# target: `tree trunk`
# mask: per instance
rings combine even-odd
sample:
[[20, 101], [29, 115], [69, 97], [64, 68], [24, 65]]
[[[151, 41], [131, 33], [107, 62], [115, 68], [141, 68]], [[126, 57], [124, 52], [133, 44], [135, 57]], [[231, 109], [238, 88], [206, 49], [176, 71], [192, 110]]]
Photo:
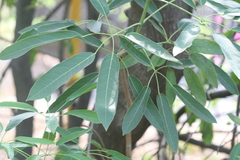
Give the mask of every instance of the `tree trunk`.
[[[20, 57], [21, 58], [14, 59], [12, 60], [11, 65], [14, 81], [16, 92], [17, 101], [21, 102], [25, 102], [29, 91], [33, 84], [32, 75], [30, 69], [30, 65], [29, 56], [30, 55], [26, 54], [25, 55]], [[30, 25], [32, 21], [34, 12], [34, 8], [29, 7], [32, 1], [33, 0], [18, 0], [17, 4], [16, 5], [16, 24], [14, 37], [14, 41], [16, 41], [19, 35], [18, 32], [19, 31], [24, 28]], [[33, 118], [31, 118], [24, 121], [17, 126], [16, 131], [16, 136], [26, 136], [31, 137], [33, 132]], [[23, 151], [29, 154], [31, 154], [32, 150], [31, 148], [27, 148], [23, 150]], [[15, 115], [23, 113], [25, 111], [19, 110], [13, 112]], [[20, 160], [26, 158], [17, 153], [16, 157]], [[28, 104], [33, 105], [33, 102], [28, 102]]]
[[[94, 128], [101, 138], [104, 143], [104, 146], [108, 149], [113, 149], [125, 154], [125, 136], [122, 136], [121, 124], [124, 116], [127, 110], [125, 99], [123, 92], [122, 87], [120, 87], [119, 92], [119, 98], [117, 112], [114, 120], [110, 126], [107, 132], [103, 129], [102, 125], [94, 125]], [[166, 6], [161, 12], [163, 19], [162, 24], [166, 30], [167, 34], [170, 35], [177, 30], [177, 24], [181, 18], [189, 18], [190, 16], [176, 8], [171, 6]], [[145, 36], [156, 42], [161, 42], [165, 41], [164, 37], [157, 31], [153, 27], [149, 22], [143, 25], [141, 33]], [[152, 72], [146, 72], [146, 67], [140, 64], [139, 64], [129, 68], [129, 72], [134, 75], [138, 77], [144, 85], [146, 85]], [[134, 146], [136, 142], [140, 139], [146, 130], [149, 127], [149, 123], [144, 117], [137, 127], [133, 130], [132, 135], [132, 145]], [[142, 8], [138, 6], [135, 2], [131, 2], [131, 8], [128, 12], [128, 15], [134, 15], [129, 17], [129, 25], [134, 23], [139, 22], [142, 12]], [[150, 85], [151, 91], [151, 98], [155, 101], [157, 93], [155, 80], [152, 80]], [[163, 91], [165, 90], [165, 79], [159, 76], [158, 80], [160, 83], [160, 90]], [[177, 0], [175, 4], [190, 11], [189, 5], [188, 7], [183, 1]], [[159, 8], [166, 3], [156, 2], [155, 3]], [[99, 139], [97, 135], [93, 133], [93, 139], [99, 142]], [[177, 76], [179, 80], [182, 74], [180, 71]], [[161, 71], [163, 74], [167, 71], [163, 70]], [[163, 46], [165, 47], [169, 48], [169, 46]]]

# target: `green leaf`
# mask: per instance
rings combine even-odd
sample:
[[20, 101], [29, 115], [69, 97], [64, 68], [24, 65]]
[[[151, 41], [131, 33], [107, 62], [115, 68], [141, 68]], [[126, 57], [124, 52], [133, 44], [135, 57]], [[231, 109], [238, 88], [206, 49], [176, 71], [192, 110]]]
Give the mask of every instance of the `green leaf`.
[[204, 144], [209, 146], [209, 144], [210, 146], [213, 138], [213, 125], [210, 123], [203, 121], [201, 121], [200, 128], [200, 132], [202, 133], [202, 137]]
[[49, 117], [48, 115], [45, 119], [46, 121], [46, 125], [50, 130], [52, 133], [55, 133], [58, 126], [58, 121], [57, 117], [53, 116]]
[[169, 102], [169, 104], [171, 104], [172, 105], [175, 100], [176, 96], [176, 95], [172, 86], [172, 85], [177, 84], [176, 79], [175, 72], [171, 69], [170, 68], [167, 70], [166, 77], [168, 80], [166, 83], [166, 96]]
[[66, 115], [70, 115], [78, 117], [91, 122], [97, 124], [101, 123], [99, 120], [96, 112], [88, 110], [72, 110], [64, 114]]
[[94, 140], [90, 140], [90, 143], [96, 147], [100, 149], [103, 149], [100, 143], [99, 143]]
[[28, 37], [29, 37], [39, 34], [39, 32], [35, 29], [33, 29], [19, 36], [17, 40], [15, 41], [19, 41]]
[[162, 58], [167, 60], [176, 62], [181, 63], [178, 59], [174, 58], [171, 54], [160, 45], [143, 36], [142, 35], [137, 33], [132, 32], [128, 34], [127, 33], [126, 38], [127, 38], [137, 44], [144, 48], [150, 52]]
[[80, 34], [77, 38], [76, 36], [76, 38], [86, 43], [87, 44], [98, 48], [98, 47], [102, 46], [100, 47], [104, 47], [103, 43], [98, 39], [89, 33], [78, 26], [72, 26], [66, 29], [73, 31], [74, 31]]
[[68, 27], [75, 25], [75, 21], [71, 20], [65, 20], [61, 21], [52, 21], [55, 23], [49, 22], [51, 23], [39, 23], [39, 25], [37, 24], [30, 26], [24, 29], [19, 32], [19, 33], [23, 34], [18, 38], [17, 42], [18, 41], [25, 38], [29, 36], [31, 36], [45, 32], [54, 31], [67, 28]]
[[[147, 11], [150, 15], [151, 14], [155, 12], [158, 8], [153, 2], [154, 1], [150, 1]], [[156, 12], [158, 13], [155, 13], [152, 17], [160, 23], [162, 22], [162, 17], [160, 13], [161, 12]], [[134, 0], [137, 4], [143, 8], [145, 7], [145, 5], [146, 1], [144, 0]]]
[[52, 25], [50, 24], [54, 24], [60, 21], [44, 21], [39, 23], [26, 27], [18, 32], [19, 34], [23, 34], [27, 32], [33, 30], [31, 29], [37, 28], [41, 26], [50, 25], [48, 24]]
[[239, 93], [238, 89], [236, 85], [229, 75], [225, 72], [219, 67], [214, 64], [213, 65], [214, 67], [218, 76], [218, 78], [220, 82], [230, 93], [238, 95]]
[[58, 146], [65, 143], [73, 140], [83, 135], [84, 134], [85, 134], [91, 130], [89, 129], [85, 129], [83, 130], [74, 132], [70, 134], [59, 139], [56, 143], [57, 147]]
[[214, 41], [209, 40], [205, 39], [195, 39], [192, 44], [188, 49], [190, 52], [195, 53], [202, 53], [206, 54], [219, 55], [223, 55], [223, 53], [221, 49], [218, 44]]
[[202, 5], [204, 5], [205, 4], [207, 0], [198, 0], [198, 2]]
[[234, 116], [234, 115], [230, 113], [228, 114], [227, 114], [231, 120], [237, 124], [238, 125], [240, 125], [240, 118], [238, 116]]
[[240, 16], [240, 7], [236, 7], [232, 8], [229, 8], [224, 11], [225, 16], [226, 15], [235, 16]]
[[208, 79], [209, 83], [211, 83], [213, 87], [217, 88], [218, 84], [218, 81], [216, 72], [213, 65], [211, 61], [204, 56], [200, 54], [192, 54], [190, 57], [191, 61], [203, 72], [207, 79]]
[[198, 26], [194, 25], [188, 25], [188, 26], [184, 28], [180, 35], [174, 43], [173, 54], [175, 56], [182, 52], [192, 45], [193, 40], [197, 37], [200, 32], [200, 28]]
[[[60, 135], [64, 137], [71, 134], [72, 132], [69, 130], [63, 129], [65, 128], [57, 127], [57, 130], [56, 130]], [[72, 143], [78, 144], [78, 139], [74, 139], [70, 141], [74, 142]], [[78, 129], [82, 129], [80, 131], [84, 130], [81, 128]], [[60, 144], [59, 148], [61, 146]]]
[[93, 6], [97, 11], [105, 16], [107, 16], [109, 13], [109, 7], [106, 1], [107, 0], [90, 0], [90, 1]]
[[41, 159], [41, 155], [33, 155], [29, 157], [25, 160], [40, 160]]
[[138, 63], [139, 62], [132, 57], [133, 56], [128, 55], [126, 56], [122, 59], [121, 58], [120, 65], [120, 69], [128, 68], [129, 67], [134, 65]]
[[57, 98], [57, 99], [49, 108], [47, 113], [53, 113], [64, 110], [65, 109], [74, 103], [75, 100], [68, 102], [66, 100], [71, 94], [75, 92], [79, 89], [85, 86], [90, 83], [94, 82], [97, 78], [98, 77], [98, 73], [91, 73], [80, 79], [76, 82], [69, 88]]
[[195, 66], [191, 61], [190, 59], [183, 59], [179, 61], [183, 64], [181, 64], [169, 61], [167, 62], [167, 66], [170, 67], [180, 70], [182, 70], [186, 67], [194, 68]]
[[69, 157], [73, 158], [75, 160], [95, 160], [89, 157], [84, 156], [79, 154], [66, 154], [66, 157], [68, 157], [67, 160], [69, 160]]
[[150, 123], [152, 125], [158, 130], [163, 132], [164, 131], [163, 126], [164, 126], [163, 123], [161, 116], [161, 115], [158, 110], [154, 103], [153, 102], [151, 98], [149, 98], [147, 105], [147, 107], [145, 111], [144, 115]]
[[64, 20], [60, 21], [44, 21], [30, 26], [23, 29], [18, 32], [18, 33], [23, 34], [34, 29], [40, 33], [48, 31], [53, 30], [63, 29], [73, 25], [75, 25], [75, 21], [71, 20]]
[[0, 134], [3, 130], [3, 126], [1, 122], [0, 123]]
[[230, 30], [240, 33], [240, 27], [235, 27]]
[[183, 0], [183, 2], [184, 2], [191, 7], [196, 10], [196, 6], [194, 2], [191, 0]]
[[19, 114], [15, 116], [11, 117], [10, 121], [5, 130], [6, 131], [8, 131], [15, 127], [19, 124], [24, 120], [34, 116], [35, 115], [37, 114], [33, 112], [27, 112], [25, 113]]
[[221, 34], [216, 33], [212, 35], [214, 36], [213, 37], [216, 42], [217, 42], [224, 54], [233, 71], [239, 79], [240, 77], [240, 52], [233, 44], [228, 38]]
[[54, 142], [48, 139], [42, 138], [34, 138], [30, 137], [18, 136], [20, 137], [16, 137], [16, 141], [17, 140], [27, 143], [32, 144], [38, 144], [47, 145], [56, 144]]
[[91, 91], [97, 87], [97, 83], [91, 83], [87, 84], [80, 88], [76, 91], [71, 94], [66, 100], [67, 101], [72, 101], [76, 99], [82, 95], [86, 93]]
[[130, 159], [121, 153], [113, 150], [107, 150], [106, 153], [110, 155], [115, 157], [116, 159], [121, 160], [132, 160]]
[[179, 86], [177, 85], [172, 86], [174, 87], [175, 92], [177, 95], [186, 106], [196, 115], [207, 122], [212, 123], [216, 123], [216, 120], [210, 112], [200, 103], [195, 99], [192, 96]]
[[[207, 0], [206, 4], [204, 4], [218, 13], [218, 14], [223, 15], [225, 10], [228, 9], [227, 7], [221, 4], [220, 3], [213, 0]], [[222, 17], [226, 18], [228, 17], [224, 16]]]
[[45, 33], [29, 37], [21, 40], [4, 49], [0, 54], [0, 59], [3, 60], [18, 58], [26, 53], [30, 50], [34, 48], [42, 45], [51, 43], [67, 39], [73, 38], [78, 36], [80, 35], [76, 32], [72, 31], [68, 31], [64, 30], [66, 31], [58, 31], [49, 33]]
[[122, 37], [119, 37], [121, 45], [127, 52], [130, 55], [135, 59], [141, 63], [146, 66], [149, 66], [151, 64], [150, 61], [146, 55], [134, 47], [135, 46], [126, 39]]
[[10, 143], [13, 148], [21, 148], [32, 147], [36, 147], [38, 146], [34, 144], [30, 144], [22, 142], [14, 142]]
[[13, 159], [14, 157], [14, 150], [10, 143], [1, 143], [0, 145], [4, 150], [7, 154], [9, 159]]
[[152, 65], [147, 68], [147, 71], [154, 69], [153, 68], [152, 66], [154, 66], [154, 68], [161, 66], [166, 62], [166, 60], [155, 55], [154, 54], [151, 58], [151, 63]]
[[166, 33], [159, 27], [160, 26], [156, 24], [155, 21], [151, 20], [149, 20], [155, 29], [163, 35], [166, 36]]
[[233, 148], [230, 153], [230, 160], [239, 160], [240, 154], [239, 149], [240, 151], [240, 143], [236, 144]]
[[[157, 129], [160, 131], [164, 131], [163, 130], [162, 128], [163, 124], [160, 117], [162, 117], [161, 116], [158, 111], [155, 105], [150, 97], [149, 98], [147, 104], [147, 106], [144, 115], [151, 124], [152, 125]], [[129, 84], [134, 96], [135, 97], [136, 97], [140, 94], [143, 87], [142, 83], [134, 76], [130, 75], [128, 78], [129, 80]]]
[[96, 101], [95, 106], [96, 104], [96, 109], [99, 119], [102, 123], [105, 129], [106, 130], [107, 130], [113, 119], [115, 115], [118, 98], [118, 91], [119, 71], [119, 62], [117, 56], [114, 54], [108, 54], [103, 60], [102, 65], [101, 65], [99, 74], [98, 83], [96, 94]]
[[136, 77], [132, 75], [128, 76], [128, 78], [129, 84], [135, 98], [139, 95], [143, 88], [143, 86], [140, 80]]
[[196, 20], [187, 18], [185, 18], [181, 19], [178, 23], [178, 27], [179, 29], [183, 29], [189, 25], [193, 25], [198, 23]]
[[124, 117], [122, 124], [122, 128], [123, 134], [124, 135], [132, 131], [138, 124], [142, 118], [142, 117], [144, 114], [146, 108], [150, 93], [150, 88], [146, 87], [143, 87], [142, 91], [139, 94], [134, 101]]
[[175, 124], [172, 111], [167, 99], [164, 94], [158, 94], [157, 97], [157, 103], [163, 124], [164, 134], [164, 136], [168, 144], [173, 151], [174, 152], [176, 153], [178, 149], [178, 133], [176, 128], [176, 124]]
[[87, 66], [92, 63], [95, 57], [95, 54], [90, 52], [87, 52], [79, 54], [73, 56], [50, 69], [47, 73], [40, 77], [35, 83], [31, 89], [29, 94], [27, 100], [34, 100], [46, 97], [48, 96], [67, 81], [78, 72]]
[[184, 76], [188, 85], [190, 89], [192, 94], [193, 94], [196, 99], [197, 100], [203, 105], [205, 105], [206, 101], [206, 94], [203, 86], [197, 74], [190, 68], [185, 68], [184, 71]]
[[1, 102], [0, 104], [0, 108], [5, 108], [14, 109], [23, 110], [27, 111], [38, 112], [37, 109], [36, 109], [32, 106], [26, 103], [20, 102]]
[[131, 0], [115, 0], [111, 3], [110, 3], [109, 7], [111, 10], [115, 8], [119, 8], [118, 7], [123, 5], [127, 3], [133, 1]]
[[56, 132], [54, 133], [45, 131], [43, 137], [43, 138], [48, 139], [52, 141], [54, 141], [56, 137]]
[[92, 20], [87, 23], [87, 27], [91, 32], [96, 33], [100, 33], [101, 31], [102, 21], [101, 20], [95, 21], [97, 20]]

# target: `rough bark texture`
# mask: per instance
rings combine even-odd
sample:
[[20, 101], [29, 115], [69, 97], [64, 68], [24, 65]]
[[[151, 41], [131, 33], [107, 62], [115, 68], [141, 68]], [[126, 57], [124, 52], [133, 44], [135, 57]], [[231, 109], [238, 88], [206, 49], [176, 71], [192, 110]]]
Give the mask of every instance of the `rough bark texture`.
[[[118, 104], [117, 113], [114, 120], [110, 126], [108, 131], [106, 132], [101, 125], [95, 125], [94, 128], [101, 137], [104, 144], [107, 149], [113, 149], [125, 154], [125, 138], [122, 134], [121, 125], [122, 121], [127, 109], [124, 95], [121, 87], [120, 86], [119, 100]], [[167, 34], [170, 35], [177, 30], [177, 24], [181, 18], [187, 18], [190, 16], [185, 13], [172, 6], [168, 6], [161, 11], [162, 16], [163, 20], [162, 24], [166, 30]], [[165, 41], [164, 37], [154, 29], [150, 23], [146, 23], [142, 28], [141, 33], [145, 36], [153, 40], [153, 41], [160, 42]], [[129, 68], [129, 72], [137, 77], [141, 80], [144, 85], [146, 85], [152, 72], [145, 72], [146, 68], [140, 64], [133, 67]], [[134, 145], [141, 137], [145, 131], [149, 127], [149, 123], [144, 117], [137, 128], [133, 130], [132, 135], [132, 145]], [[128, 11], [129, 19], [129, 25], [134, 23], [139, 22], [142, 12], [142, 8], [138, 6], [135, 2], [131, 3], [132, 8]], [[155, 80], [154, 78], [150, 86], [152, 91], [151, 94], [152, 99], [155, 100], [157, 93]], [[160, 90], [163, 91], [165, 90], [165, 80], [159, 75], [158, 80], [160, 84]], [[178, 0], [176, 4], [186, 9], [190, 10], [190, 8], [184, 3], [182, 1]], [[157, 2], [156, 0], [155, 4], [159, 7], [166, 3]], [[94, 140], [99, 141], [99, 139], [96, 135], [92, 135]], [[177, 73], [178, 80], [181, 77], [182, 73]], [[171, 46], [163, 46], [168, 49]], [[164, 74], [165, 70], [160, 71]]]
[[[11, 65], [16, 91], [17, 100], [20, 102], [25, 102], [29, 91], [33, 83], [30, 67], [29, 55], [27, 54], [24, 55], [19, 58], [12, 60]], [[29, 8], [29, 4], [30, 5], [32, 0], [18, 0], [17, 4], [16, 5], [17, 12], [16, 13], [16, 20], [15, 35], [14, 40], [15, 42], [19, 35], [18, 31], [30, 25], [32, 21], [34, 12], [34, 8]], [[16, 136], [26, 136], [31, 137], [33, 132], [33, 118], [31, 118], [24, 121], [17, 126], [16, 131]], [[32, 150], [31, 148], [27, 148], [23, 150], [29, 154], [31, 154]], [[25, 158], [19, 154], [15, 157], [20, 160]], [[16, 114], [20, 114], [24, 112], [25, 111], [18, 110], [13, 113]], [[33, 102], [27, 102], [31, 105], [33, 105]]]

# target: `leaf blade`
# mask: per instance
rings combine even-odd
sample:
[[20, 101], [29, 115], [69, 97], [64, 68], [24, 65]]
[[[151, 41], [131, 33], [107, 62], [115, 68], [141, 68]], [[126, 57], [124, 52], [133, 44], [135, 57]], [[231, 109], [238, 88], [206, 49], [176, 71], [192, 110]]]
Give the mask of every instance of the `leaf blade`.
[[42, 138], [35, 138], [29, 137], [20, 136], [16, 137], [16, 141], [17, 140], [27, 143], [34, 144], [43, 144], [47, 145], [56, 144], [54, 142], [48, 139]]
[[46, 123], [46, 125], [50, 130], [52, 133], [55, 133], [58, 126], [58, 121], [57, 117], [53, 116], [49, 117], [48, 115], [45, 119]]
[[107, 0], [90, 0], [91, 3], [98, 12], [106, 16], [109, 14], [109, 7], [106, 1]]
[[[48, 96], [78, 72], [87, 66], [92, 63], [95, 57], [95, 54], [90, 52], [86, 52], [79, 54], [75, 55], [52, 68], [45, 74], [37, 80], [31, 89], [28, 96], [27, 100], [34, 100], [46, 97]], [[44, 88], [43, 86], [44, 83]]]
[[224, 35], [215, 33], [215, 34], [212, 35], [214, 39], [219, 45], [226, 58], [230, 65], [233, 71], [236, 75], [239, 79], [240, 77], [240, 66], [238, 65], [240, 62], [239, 50], [234, 46], [230, 40], [226, 37]]
[[97, 124], [101, 123], [99, 120], [99, 119], [96, 112], [88, 110], [72, 110], [64, 114], [66, 115], [70, 115], [78, 117], [91, 122]]
[[61, 111], [65, 109], [74, 103], [74, 100], [69, 102], [66, 102], [66, 100], [71, 94], [75, 92], [79, 89], [90, 83], [94, 82], [97, 78], [98, 77], [98, 73], [91, 73], [87, 75], [80, 79], [76, 82], [63, 93], [58, 97], [56, 101], [52, 103], [47, 112], [48, 113], [52, 113]]
[[207, 79], [208, 79], [209, 83], [211, 83], [213, 87], [217, 88], [218, 84], [218, 81], [216, 72], [211, 61], [209, 60], [204, 56], [200, 54], [193, 54], [190, 56], [190, 60], [201, 70], [202, 70]]
[[191, 91], [191, 92], [194, 96], [201, 104], [205, 105], [206, 101], [206, 94], [203, 86], [199, 78], [195, 72], [190, 68], [185, 68], [184, 71], [184, 76]]
[[132, 32], [128, 34], [127, 33], [126, 38], [127, 38], [133, 42], [139, 45], [147, 50], [152, 53], [162, 58], [167, 60], [176, 62], [181, 63], [180, 61], [175, 58], [163, 48], [163, 47], [147, 38], [137, 33]]
[[20, 102], [1, 102], [0, 104], [0, 108], [8, 108], [22, 110], [34, 112], [38, 112], [37, 109], [36, 109], [32, 106], [26, 103]]
[[122, 127], [123, 135], [124, 135], [132, 131], [137, 125], [140, 121], [142, 117], [144, 114], [147, 104], [150, 93], [150, 88], [146, 87], [143, 87], [143, 88], [132, 104], [131, 106], [125, 115], [122, 123]]
[[171, 110], [171, 108], [166, 97], [162, 94], [158, 94], [157, 97], [157, 103], [163, 124], [164, 134], [164, 136], [168, 144], [172, 150], [176, 153], [178, 149], [178, 133], [176, 127], [176, 125], [174, 121], [173, 114]]
[[207, 122], [212, 123], [216, 123], [216, 120], [210, 112], [201, 104], [196, 100], [188, 93], [179, 86], [177, 85], [173, 85], [174, 90], [177, 95], [186, 106], [196, 115]]
[[99, 119], [102, 123], [106, 131], [113, 119], [116, 112], [116, 108], [118, 97], [118, 84], [119, 78], [118, 80], [119, 74], [119, 62], [117, 56], [114, 54], [108, 54], [104, 59], [100, 68], [99, 76], [96, 94], [96, 109]]
[[188, 25], [188, 26], [184, 28], [180, 35], [174, 43], [173, 54], [175, 56], [181, 53], [185, 50], [192, 45], [193, 40], [197, 37], [200, 32], [200, 28], [198, 26], [194, 25]]
[[37, 114], [33, 112], [26, 112], [12, 117], [11, 117], [10, 121], [5, 130], [6, 131], [8, 131], [15, 127], [22, 122], [22, 121], [32, 117]]
[[230, 76], [219, 67], [217, 65], [213, 64], [214, 67], [216, 71], [218, 78], [220, 82], [230, 93], [234, 94], [239, 95], [239, 93], [238, 89], [236, 85]]
[[150, 61], [147, 56], [134, 47], [134, 45], [129, 42], [129, 41], [122, 37], [119, 37], [121, 45], [129, 54], [130, 55], [135, 59], [141, 63], [146, 66], [149, 66], [151, 64]]
[[78, 36], [80, 35], [76, 32], [72, 31], [57, 31], [55, 32], [45, 33], [38, 35], [32, 36], [21, 40], [4, 49], [0, 54], [0, 59], [3, 60], [12, 59], [17, 58], [23, 55], [30, 50], [34, 48], [42, 45], [51, 43], [67, 39], [73, 38]]
[[84, 130], [74, 132], [69, 134], [69, 135], [63, 137], [59, 139], [56, 143], [57, 147], [58, 146], [65, 143], [75, 139], [79, 137], [84, 134], [85, 134], [91, 130], [89, 129], [82, 129]]

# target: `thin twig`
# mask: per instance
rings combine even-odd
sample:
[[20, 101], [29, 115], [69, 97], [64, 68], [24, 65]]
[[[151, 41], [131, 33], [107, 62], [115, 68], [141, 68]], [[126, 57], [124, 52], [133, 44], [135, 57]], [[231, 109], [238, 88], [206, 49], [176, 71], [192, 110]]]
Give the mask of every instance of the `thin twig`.
[[52, 16], [64, 3], [69, 2], [71, 1], [67, 0], [62, 0], [50, 13], [46, 16], [45, 21], [49, 20]]
[[[235, 122], [234, 127], [232, 134], [231, 147], [232, 149], [235, 145], [235, 139], [237, 131], [237, 127], [238, 127], [236, 123]], [[240, 104], [240, 96], [238, 96], [237, 106], [236, 111], [236, 116], [239, 116], [239, 112], [240, 108], [239, 110]]]

